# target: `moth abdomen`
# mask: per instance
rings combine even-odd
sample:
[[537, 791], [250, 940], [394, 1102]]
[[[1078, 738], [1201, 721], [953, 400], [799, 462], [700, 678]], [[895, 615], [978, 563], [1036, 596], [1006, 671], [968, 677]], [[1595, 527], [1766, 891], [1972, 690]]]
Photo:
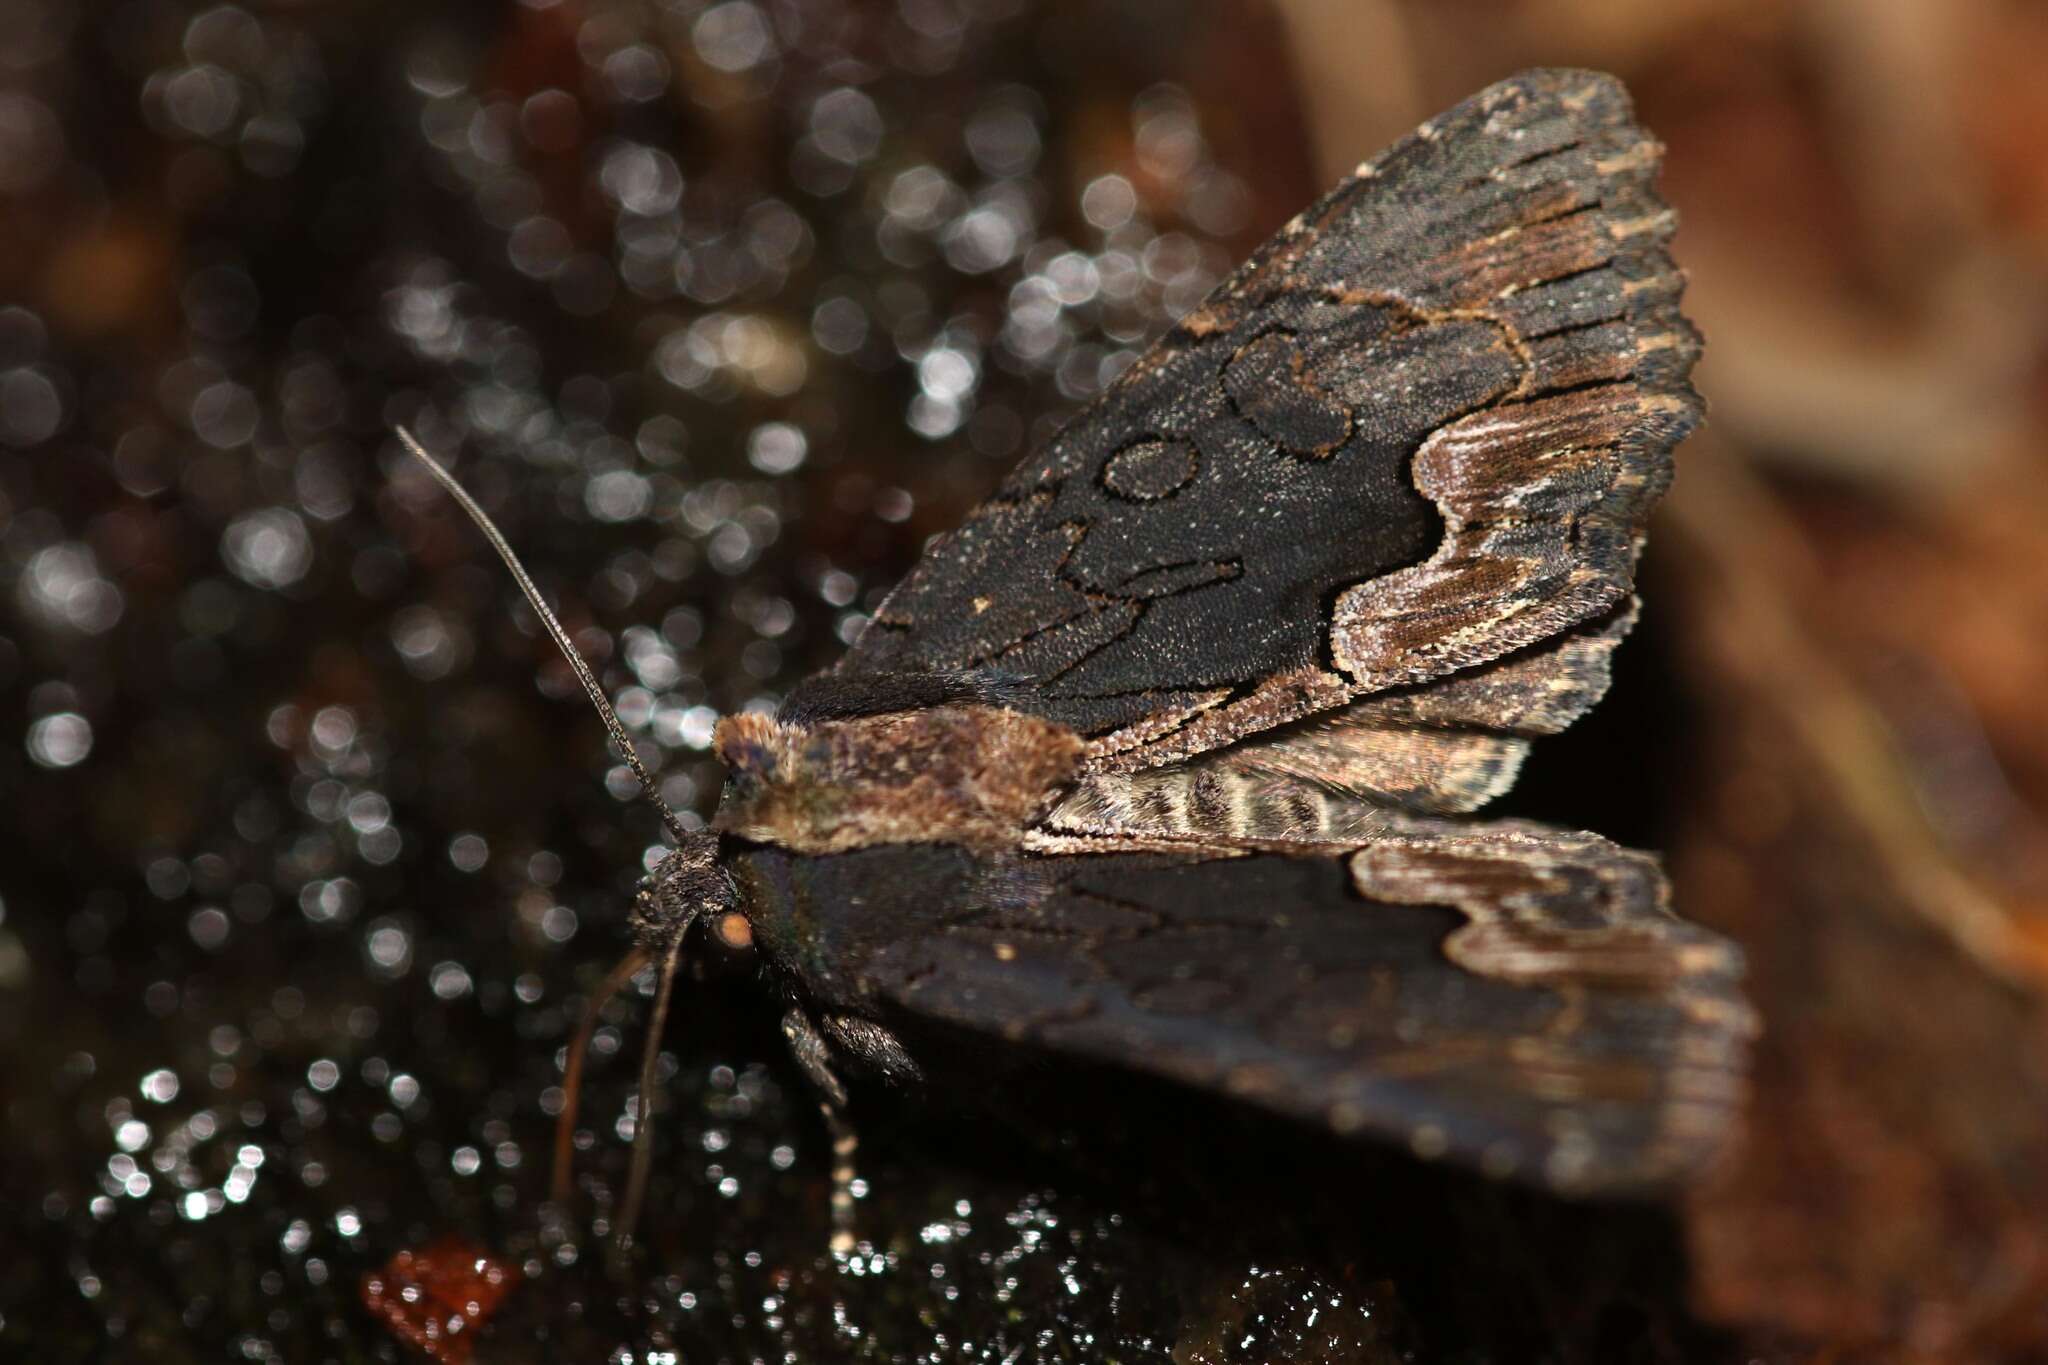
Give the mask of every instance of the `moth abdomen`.
[[1382, 821], [1384, 810], [1369, 799], [1318, 781], [1313, 775], [1257, 766], [1250, 754], [1228, 751], [1180, 765], [1129, 773], [1100, 772], [1084, 775], [1044, 818], [1044, 828], [1060, 833], [1109, 839], [1136, 837], [1184, 841], [1205, 846], [1231, 840], [1355, 841], [1369, 836]]

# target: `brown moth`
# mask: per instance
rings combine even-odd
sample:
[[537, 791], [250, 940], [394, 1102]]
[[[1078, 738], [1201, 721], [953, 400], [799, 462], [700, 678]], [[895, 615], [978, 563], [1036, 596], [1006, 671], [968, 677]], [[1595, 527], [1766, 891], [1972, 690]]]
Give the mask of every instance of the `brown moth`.
[[[1532, 739], [1566, 727], [1606, 691], [1610, 655], [1635, 620], [1634, 573], [1646, 521], [1701, 406], [1687, 379], [1700, 342], [1677, 308], [1683, 279], [1664, 249], [1674, 221], [1652, 186], [1660, 154], [1611, 77], [1537, 70], [1497, 84], [1419, 128], [1298, 216], [920, 560], [835, 668], [796, 687], [775, 715], [726, 718], [714, 742], [731, 775], [710, 831], [686, 832], [661, 800], [599, 686], [488, 519], [408, 435], [406, 441], [486, 532], [568, 658], [676, 842], [637, 898], [633, 949], [597, 1002], [650, 962], [660, 965], [622, 1233], [647, 1186], [656, 1047], [685, 937], [695, 924], [760, 945], [787, 1000], [785, 1030], [835, 1138], [834, 1248], [854, 1245], [843, 1069], [905, 1081], [922, 1075], [912, 1038], [928, 1024], [1155, 1073], [1305, 1121], [1569, 1193], [1657, 1191], [1700, 1170], [1736, 1121], [1751, 1023], [1733, 945], [1672, 915], [1657, 861], [1590, 835], [1468, 815], [1509, 787]], [[558, 1194], [565, 1176], [572, 1108], [558, 1143]], [[588, 1022], [569, 1063], [574, 1094]]]

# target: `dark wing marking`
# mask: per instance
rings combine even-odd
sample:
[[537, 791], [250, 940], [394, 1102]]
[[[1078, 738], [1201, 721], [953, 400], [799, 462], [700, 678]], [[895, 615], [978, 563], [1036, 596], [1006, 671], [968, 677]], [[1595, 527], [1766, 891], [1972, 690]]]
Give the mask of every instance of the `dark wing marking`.
[[982, 668], [1025, 680], [1009, 702], [1090, 735], [1100, 769], [1165, 764], [1369, 695], [1430, 682], [1533, 647], [1617, 608], [1629, 594], [1643, 521], [1668, 480], [1670, 451], [1695, 423], [1700, 405], [1686, 382], [1698, 339], [1676, 310], [1682, 280], [1663, 249], [1673, 221], [1651, 186], [1660, 150], [1633, 122], [1620, 84], [1593, 73], [1542, 70], [1492, 86], [1397, 144], [1290, 224], [926, 556], [887, 600], [837, 670], [840, 678]]
[[880, 848], [819, 860], [755, 850], [738, 862], [750, 903], [780, 907], [758, 919], [772, 946], [797, 949], [829, 1008], [916, 1016], [1166, 1076], [1349, 1134], [1368, 1135], [1571, 1193], [1646, 1191], [1695, 1173], [1719, 1148], [1737, 1115], [1751, 1015], [1738, 994], [1739, 955], [1729, 943], [1670, 916], [1658, 864], [1596, 837], [1507, 822], [1471, 825], [1409, 820], [1362, 849], [1263, 851], [1222, 858], [1128, 854], [992, 859], [941, 846]]
[[851, 719], [949, 705], [1013, 706], [1026, 691], [1022, 681], [990, 670], [944, 669], [868, 676], [828, 672], [806, 678], [786, 696], [775, 714], [779, 722], [809, 727], [824, 721]]

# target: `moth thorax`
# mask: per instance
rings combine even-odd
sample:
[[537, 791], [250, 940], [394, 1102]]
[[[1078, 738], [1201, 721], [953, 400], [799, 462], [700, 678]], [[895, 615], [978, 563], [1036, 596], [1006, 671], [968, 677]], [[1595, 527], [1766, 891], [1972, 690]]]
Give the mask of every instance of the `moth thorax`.
[[678, 846], [662, 858], [636, 897], [629, 924], [637, 941], [650, 946], [666, 946], [682, 934], [695, 920], [718, 917], [736, 908], [736, 895], [730, 878], [718, 860], [718, 836], [709, 832], [682, 835]]
[[751, 713], [720, 721], [714, 745], [730, 774], [714, 827], [754, 841], [816, 854], [884, 844], [944, 841], [986, 848], [1013, 848], [1072, 778], [1083, 751], [1078, 734], [1056, 723], [1003, 707], [964, 703], [798, 725]]

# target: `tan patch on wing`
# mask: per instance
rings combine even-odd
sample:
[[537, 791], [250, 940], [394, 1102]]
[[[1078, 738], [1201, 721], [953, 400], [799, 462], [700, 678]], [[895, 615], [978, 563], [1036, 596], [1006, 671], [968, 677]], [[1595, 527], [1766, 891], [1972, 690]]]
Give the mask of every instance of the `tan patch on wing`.
[[1534, 282], [1574, 275], [1606, 264], [1615, 255], [1615, 238], [1608, 230], [1611, 220], [1586, 204], [1583, 185], [1571, 184], [1547, 189], [1554, 199], [1533, 201], [1524, 207], [1527, 220], [1475, 241], [1456, 242], [1450, 249], [1420, 264], [1415, 275], [1429, 297], [1444, 308], [1479, 309]]
[[1418, 688], [1369, 696], [1328, 715], [1241, 743], [1244, 761], [1282, 768], [1417, 813], [1450, 814], [1474, 811], [1511, 788], [1534, 737], [1558, 733], [1599, 701], [1609, 685], [1611, 652], [1635, 623], [1634, 599], [1609, 616], [1543, 641], [1540, 645]]
[[1337, 666], [1363, 690], [1425, 681], [1528, 645], [1613, 606], [1627, 594], [1642, 517], [1666, 481], [1665, 468], [1642, 459], [1639, 448], [1664, 423], [1677, 432], [1691, 419], [1691, 404], [1629, 384], [1564, 394], [1486, 411], [1454, 422], [1431, 436], [1414, 459], [1415, 485], [1435, 502], [1445, 522], [1445, 539], [1428, 561], [1349, 588], [1338, 599], [1331, 639]]
[[1403, 724], [1433, 727], [1469, 727], [1526, 737], [1559, 733], [1603, 698], [1611, 679], [1611, 654], [1636, 624], [1639, 604], [1631, 597], [1619, 610], [1532, 648], [1414, 689], [1377, 695], [1355, 702], [1338, 715], [1380, 725]]

